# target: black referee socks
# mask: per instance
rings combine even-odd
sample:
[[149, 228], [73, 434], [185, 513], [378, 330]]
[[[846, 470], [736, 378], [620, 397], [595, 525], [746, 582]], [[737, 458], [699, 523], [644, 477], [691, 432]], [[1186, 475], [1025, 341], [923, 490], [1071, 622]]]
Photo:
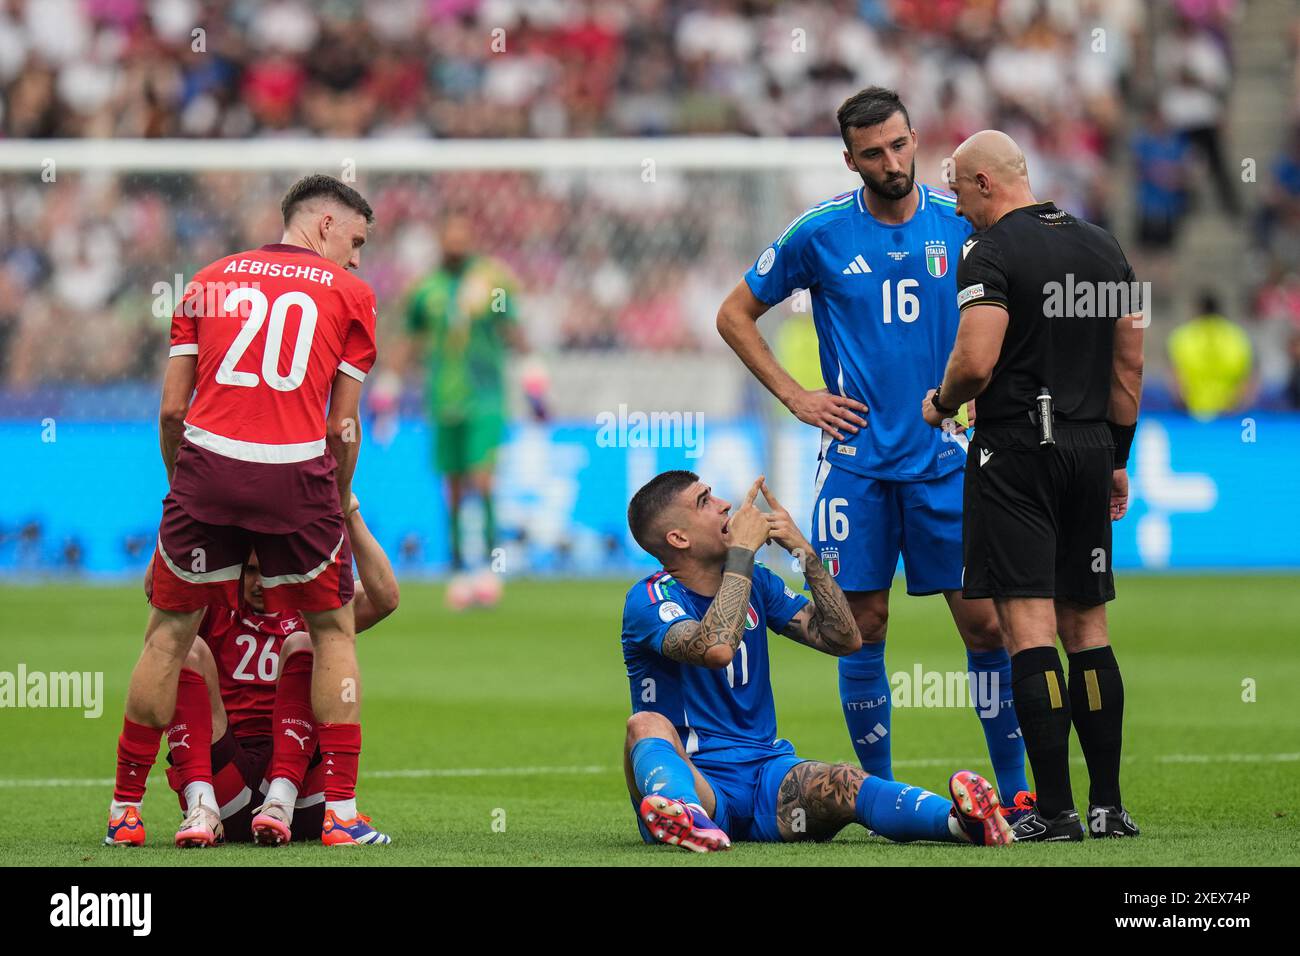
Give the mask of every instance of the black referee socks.
[[1111, 646], [1104, 646], [1069, 654], [1069, 693], [1073, 714], [1073, 721], [1088, 768], [1090, 779], [1089, 803], [1096, 806], [1117, 807], [1122, 806], [1119, 783], [1124, 697], [1122, 677]]
[[1059, 656], [1055, 646], [1028, 648], [1017, 653], [1011, 658], [1014, 704], [1034, 778], [1037, 804], [1040, 814], [1049, 819], [1074, 807], [1069, 774], [1068, 745], [1071, 722], [1071, 699], [1068, 693]]

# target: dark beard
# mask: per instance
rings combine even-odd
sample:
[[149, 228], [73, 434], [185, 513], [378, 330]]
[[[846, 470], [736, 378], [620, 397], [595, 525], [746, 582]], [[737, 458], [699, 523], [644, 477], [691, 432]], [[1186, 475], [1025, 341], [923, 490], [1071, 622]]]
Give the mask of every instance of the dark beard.
[[891, 201], [896, 201], [905, 197], [913, 188], [915, 176], [915, 158], [907, 175], [897, 178], [886, 183], [874, 181], [864, 174], [860, 173], [861, 178], [868, 189], [879, 197]]

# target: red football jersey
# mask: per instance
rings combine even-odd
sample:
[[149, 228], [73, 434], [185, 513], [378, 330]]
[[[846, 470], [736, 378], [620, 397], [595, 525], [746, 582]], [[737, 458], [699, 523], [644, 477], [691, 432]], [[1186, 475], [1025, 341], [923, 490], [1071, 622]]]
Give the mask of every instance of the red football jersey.
[[375, 297], [364, 281], [306, 248], [274, 244], [220, 259], [198, 272], [173, 316], [170, 355], [197, 355], [195, 393], [186, 418], [170, 492], [187, 515], [201, 522], [276, 534], [293, 533], [321, 517], [340, 513], [334, 459], [326, 443], [326, 410], [335, 377], [341, 373], [362, 381], [375, 361]]
[[257, 613], [245, 605], [237, 610], [215, 605], [208, 608], [200, 627], [199, 636], [207, 642], [215, 658], [220, 679], [220, 693], [232, 730], [236, 737], [270, 736], [279, 657], [285, 639], [296, 632], [307, 632], [306, 622], [298, 613]]
[[218, 260], [197, 272], [172, 320], [170, 356], [197, 354], [196, 389], [185, 423], [185, 439], [216, 454], [248, 462], [287, 464], [318, 458], [325, 452], [326, 410], [333, 381], [339, 371], [362, 382], [375, 361], [376, 297], [364, 281], [305, 247], [273, 244]]

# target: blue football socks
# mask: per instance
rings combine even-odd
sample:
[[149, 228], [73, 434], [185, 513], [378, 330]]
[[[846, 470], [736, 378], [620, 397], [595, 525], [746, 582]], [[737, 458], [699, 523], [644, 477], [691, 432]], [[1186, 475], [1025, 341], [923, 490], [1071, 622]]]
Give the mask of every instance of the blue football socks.
[[918, 787], [869, 775], [863, 781], [855, 803], [856, 821], [873, 831], [894, 841], [931, 840], [957, 843], [960, 839], [952, 833], [948, 823], [952, 806], [951, 801]]
[[989, 754], [996, 778], [1002, 805], [1010, 806], [1018, 792], [1029, 790], [1025, 767], [1025, 748], [1013, 702], [1011, 660], [1006, 650], [1000, 648], [992, 651], [977, 652], [968, 650], [967, 657], [973, 701], [985, 735]]
[[690, 765], [679, 755], [671, 742], [661, 738], [646, 738], [637, 742], [631, 750], [630, 759], [636, 786], [643, 797], [652, 794], [657, 794], [696, 806], [700, 806], [700, 798], [696, 790], [694, 778]]
[[889, 736], [891, 717], [891, 692], [884, 664], [885, 641], [865, 645], [850, 657], [840, 659], [839, 684], [842, 707], [857, 758], [862, 768], [875, 777], [892, 780], [891, 740]]

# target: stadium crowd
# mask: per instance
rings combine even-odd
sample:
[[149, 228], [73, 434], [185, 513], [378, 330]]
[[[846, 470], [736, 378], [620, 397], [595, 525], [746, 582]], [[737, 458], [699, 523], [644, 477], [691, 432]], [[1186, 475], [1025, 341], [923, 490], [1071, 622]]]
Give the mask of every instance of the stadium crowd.
[[[918, 177], [937, 182], [939, 159], [969, 132], [997, 125], [1025, 144], [1040, 192], [1106, 226], [1116, 203], [1113, 167], [1128, 145], [1135, 156], [1136, 243], [1155, 252], [1175, 242], [1186, 211], [1190, 163], [1206, 163], [1221, 206], [1237, 215], [1240, 201], [1227, 174], [1221, 137], [1224, 93], [1233, 76], [1229, 28], [1238, 0], [1171, 0], [1166, 11], [1177, 28], [1161, 32], [1152, 58], [1138, 0], [841, 0], [818, 4], [771, 4], [740, 0], [642, 0], [616, 5], [580, 0], [339, 0], [330, 3], [173, 0], [12, 0], [0, 4], [0, 135], [7, 137], [583, 137], [739, 133], [770, 136], [836, 135], [833, 108], [845, 95], [873, 82], [902, 89], [924, 144]], [[718, 302], [775, 224], [813, 199], [782, 182], [769, 209], [753, 209], [754, 183], [732, 173], [639, 194], [608, 180], [484, 173], [436, 177], [362, 176], [382, 224], [366, 254], [365, 273], [379, 294], [385, 327], [398, 329], [402, 297], [437, 254], [436, 222], [452, 204], [481, 222], [483, 245], [518, 274], [530, 335], [543, 347], [559, 349], [719, 349], [711, 321]], [[157, 375], [167, 328], [156, 290], [214, 257], [272, 236], [279, 177], [210, 173], [190, 176], [5, 175], [0, 184], [0, 387], [25, 388], [42, 382], [147, 379]], [[1289, 331], [1300, 329], [1300, 281], [1291, 267], [1276, 266], [1261, 283], [1254, 311], [1270, 319], [1272, 382], [1297, 375]], [[1280, 261], [1298, 233], [1300, 139], [1273, 169], [1277, 187], [1258, 218], [1257, 241]], [[70, 343], [70, 316], [93, 316]], [[1133, 115], [1147, 116], [1127, 143]]]

